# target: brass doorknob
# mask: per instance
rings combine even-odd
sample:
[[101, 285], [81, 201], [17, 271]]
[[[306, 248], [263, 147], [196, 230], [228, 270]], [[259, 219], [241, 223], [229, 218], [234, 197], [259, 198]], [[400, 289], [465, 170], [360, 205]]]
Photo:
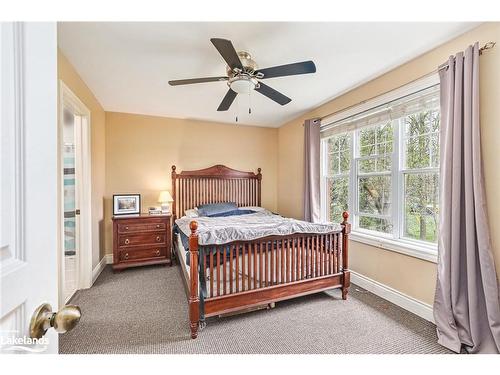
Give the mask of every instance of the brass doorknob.
[[78, 323], [81, 317], [81, 311], [79, 307], [75, 305], [66, 305], [59, 312], [54, 313], [50, 304], [46, 303], [39, 306], [35, 311], [31, 319], [29, 330], [31, 338], [41, 338], [49, 328], [53, 327], [58, 333], [64, 333], [73, 329]]

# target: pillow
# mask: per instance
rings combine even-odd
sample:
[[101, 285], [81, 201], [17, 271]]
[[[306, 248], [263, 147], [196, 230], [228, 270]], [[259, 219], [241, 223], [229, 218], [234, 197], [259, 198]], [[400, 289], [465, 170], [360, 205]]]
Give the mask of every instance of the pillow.
[[194, 209], [189, 209], [185, 211], [185, 216], [189, 218], [195, 218], [200, 216], [197, 209], [196, 208]]
[[220, 213], [209, 215], [207, 216], [212, 218], [215, 217], [221, 217], [234, 216], [250, 214], [254, 214], [256, 212], [252, 210], [247, 210], [243, 209], [239, 208], [241, 209], [238, 209], [221, 213]]
[[223, 203], [207, 204], [201, 205], [197, 207], [199, 216], [208, 216], [236, 210], [238, 208], [235, 202], [225, 202]]
[[266, 209], [262, 207], [256, 206], [247, 206], [243, 207], [239, 207], [240, 210], [250, 210], [255, 212], [259, 212], [267, 210]]

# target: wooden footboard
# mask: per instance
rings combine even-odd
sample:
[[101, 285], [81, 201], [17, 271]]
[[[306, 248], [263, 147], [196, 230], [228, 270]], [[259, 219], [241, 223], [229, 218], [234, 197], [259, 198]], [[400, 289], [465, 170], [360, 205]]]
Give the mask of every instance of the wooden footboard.
[[[342, 231], [323, 234], [297, 234], [289, 236], [274, 236], [251, 241], [235, 242], [218, 246], [199, 246], [196, 220], [190, 223], [191, 234], [189, 240], [190, 257], [189, 310], [191, 337], [197, 338], [199, 325], [204, 323], [206, 317], [265, 304], [334, 288], [342, 288], [342, 298], [346, 300], [350, 279], [348, 264], [348, 243], [347, 239], [351, 225], [347, 222], [348, 212], [343, 213]], [[186, 210], [208, 203], [233, 202], [239, 207], [261, 205], [261, 169], [257, 168], [257, 173], [236, 170], [223, 165], [215, 165], [205, 169], [177, 172], [176, 166], [172, 166], [172, 194], [174, 201], [172, 206], [174, 220], [186, 214]]]
[[190, 223], [191, 234], [189, 239], [190, 259], [190, 280], [189, 311], [191, 338], [197, 338], [199, 324], [207, 317], [279, 301], [334, 288], [342, 288], [342, 298], [346, 300], [350, 279], [348, 264], [348, 237], [351, 225], [347, 222], [348, 212], [343, 213], [342, 231], [323, 234], [297, 234], [286, 236], [272, 236], [251, 241], [237, 242], [214, 246], [199, 246], [196, 220]]

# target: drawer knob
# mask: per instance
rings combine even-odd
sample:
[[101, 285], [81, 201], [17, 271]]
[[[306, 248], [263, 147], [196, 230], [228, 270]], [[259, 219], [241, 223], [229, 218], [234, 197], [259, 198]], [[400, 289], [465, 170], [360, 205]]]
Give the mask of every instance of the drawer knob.
[[158, 256], [160, 255], [160, 250], [156, 250], [155, 254]]
[[160, 228], [160, 224], [158, 224], [157, 223], [156, 228]]
[[129, 230], [129, 227], [127, 226], [126, 225], [125, 230]]
[[126, 238], [124, 242], [127, 246], [130, 242], [130, 241], [127, 237], [127, 240]]
[[161, 237], [159, 236], [157, 236], [156, 239], [157, 242], [160, 242], [161, 241]]
[[129, 254], [127, 253], [125, 253], [124, 258], [126, 261], [129, 257]]

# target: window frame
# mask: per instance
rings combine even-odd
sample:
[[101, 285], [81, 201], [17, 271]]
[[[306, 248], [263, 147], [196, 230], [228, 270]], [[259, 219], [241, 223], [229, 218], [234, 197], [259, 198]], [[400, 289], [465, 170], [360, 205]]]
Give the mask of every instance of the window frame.
[[[360, 128], [352, 130], [347, 128], [345, 132], [339, 130], [334, 136], [350, 133], [350, 161], [348, 197], [347, 202], [352, 220], [352, 230], [350, 238], [352, 240], [436, 263], [437, 259], [437, 244], [409, 238], [404, 236], [405, 215], [404, 210], [404, 197], [405, 191], [404, 176], [408, 173], [432, 173], [441, 171], [439, 167], [429, 168], [411, 169], [405, 167], [405, 154], [404, 117], [392, 120], [393, 132], [393, 149], [391, 163], [391, 169], [388, 174], [391, 178], [391, 207], [392, 231], [386, 234], [382, 232], [374, 231], [358, 227], [360, 215], [359, 210], [358, 184], [359, 136]], [[332, 128], [331, 124], [406, 96], [439, 84], [439, 78], [436, 74], [416, 81], [385, 94], [350, 108], [323, 120], [322, 130], [326, 128]], [[330, 210], [327, 185], [329, 179], [338, 175], [326, 175], [328, 165], [327, 150], [327, 140], [332, 137], [321, 138], [321, 188], [321, 215], [323, 220], [328, 220]], [[377, 126], [381, 124], [375, 124], [364, 128]], [[363, 212], [362, 216], [370, 216]], [[332, 217], [332, 221], [340, 221], [336, 220]], [[367, 176], [372, 174], [361, 174]]]

